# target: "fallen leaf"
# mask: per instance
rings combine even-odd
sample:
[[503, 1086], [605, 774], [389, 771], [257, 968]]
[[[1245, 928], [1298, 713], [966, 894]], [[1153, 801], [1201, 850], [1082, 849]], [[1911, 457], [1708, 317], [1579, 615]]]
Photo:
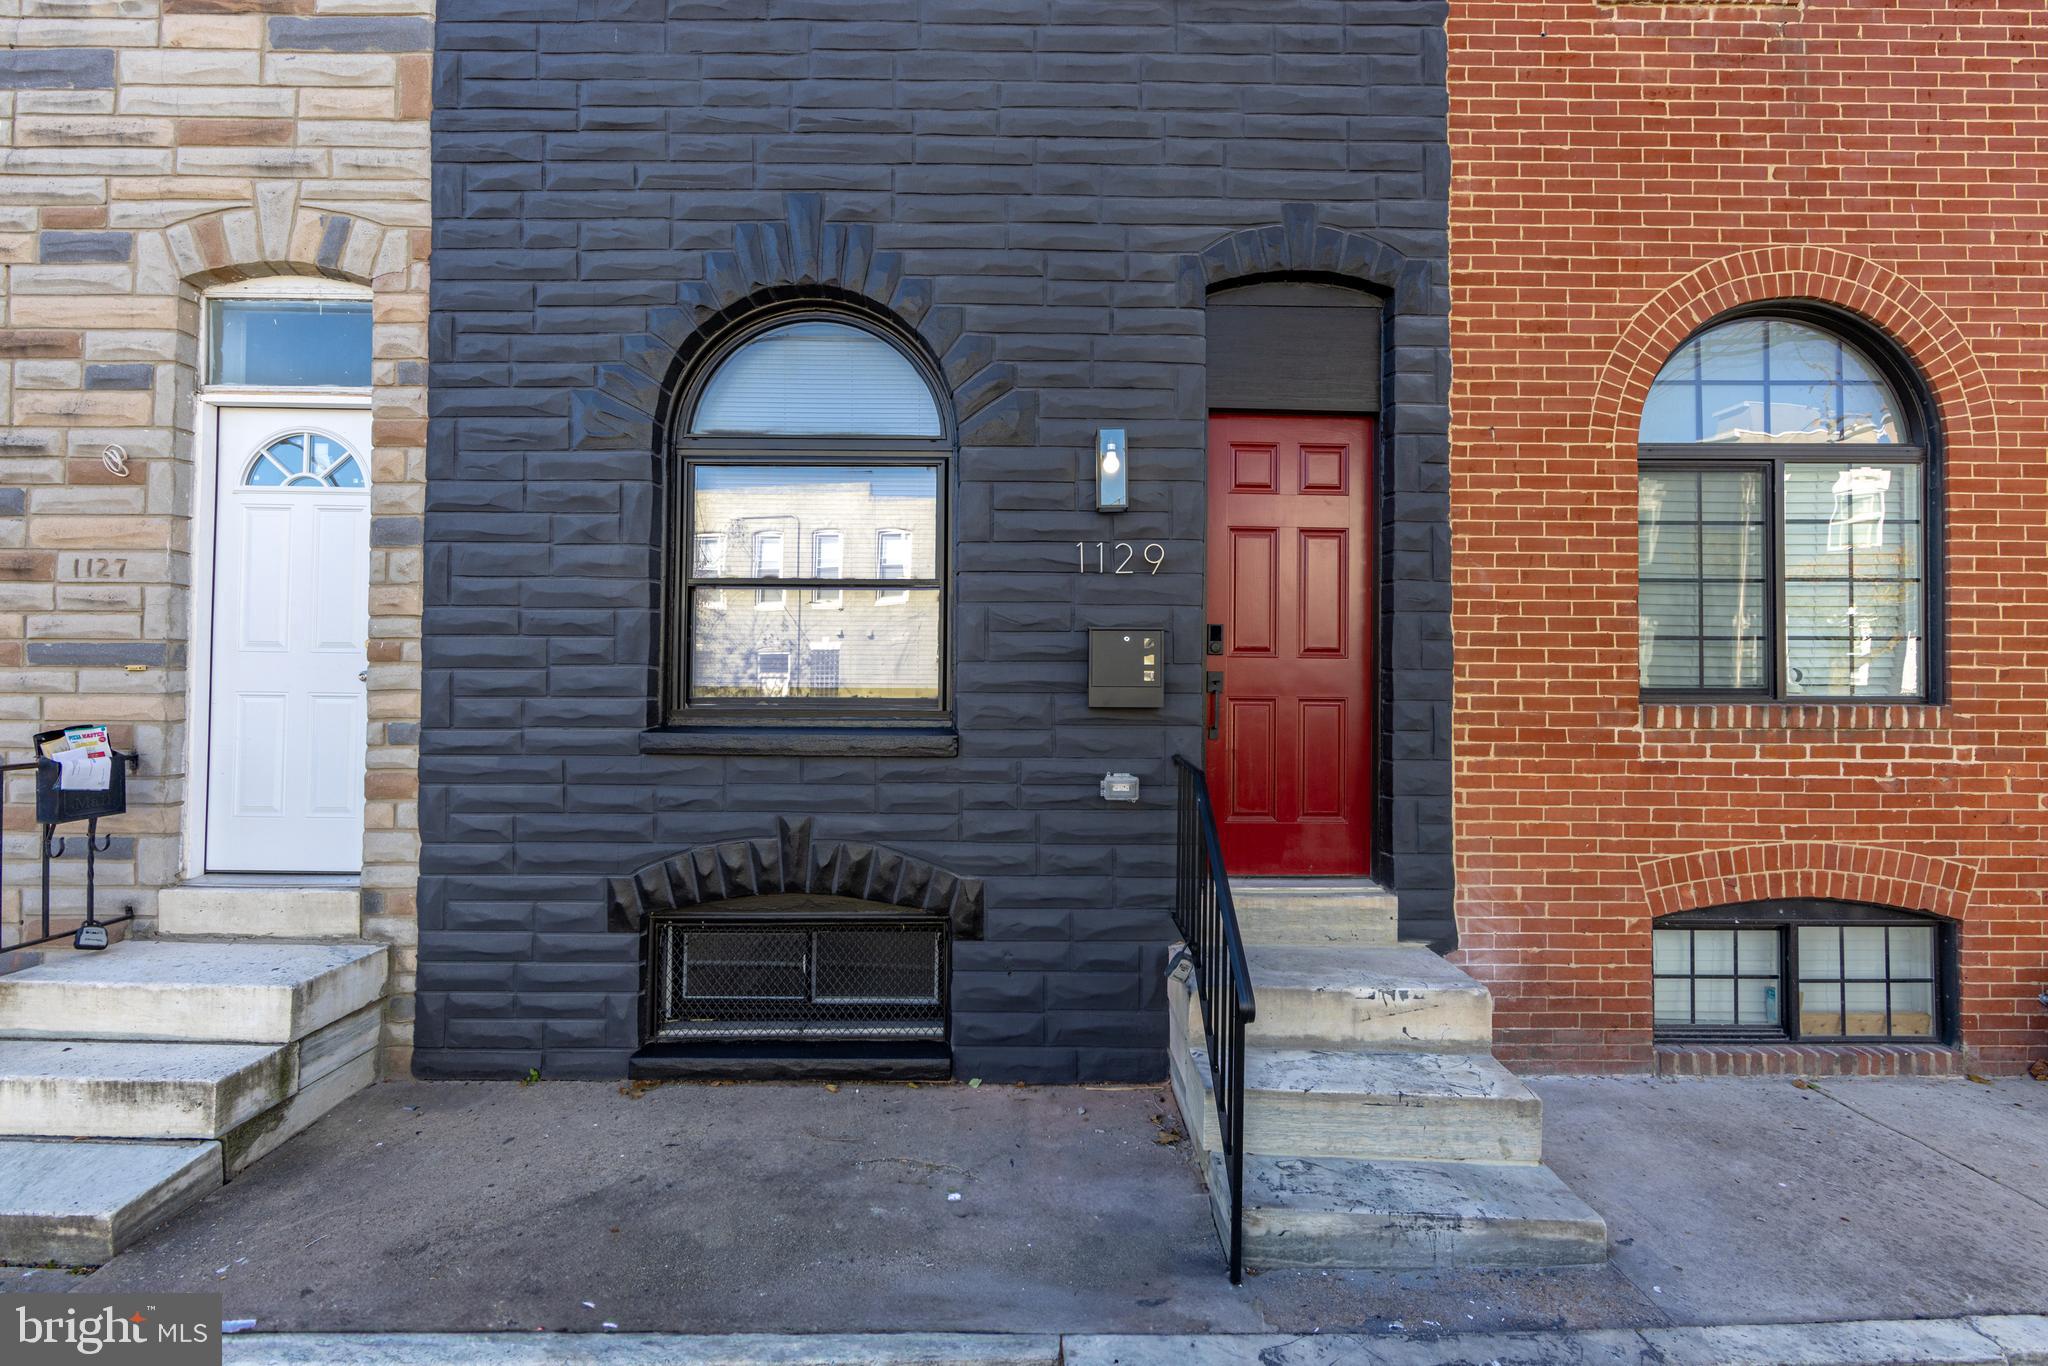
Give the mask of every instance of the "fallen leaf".
[[1971, 1072], [1966, 1072], [1965, 1076], [1968, 1081], [1982, 1085], [1992, 1085], [1991, 1080], [1981, 1075]]
[[832, 1093], [836, 1093], [840, 1090], [838, 1084], [829, 1082], [824, 1085], [824, 1089], [828, 1092]]
[[2048, 1081], [2048, 1060], [2038, 1060], [2029, 1065], [2028, 1074], [2037, 1081]]
[[1818, 1089], [1814, 1083], [1805, 1078], [1795, 1078], [1791, 1084], [1796, 1088], [1809, 1090]]

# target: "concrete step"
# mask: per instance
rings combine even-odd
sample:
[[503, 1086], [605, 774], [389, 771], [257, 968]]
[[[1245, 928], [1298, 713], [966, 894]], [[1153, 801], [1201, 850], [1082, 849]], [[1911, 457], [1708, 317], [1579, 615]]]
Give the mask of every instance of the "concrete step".
[[1230, 881], [1233, 903], [1247, 945], [1322, 947], [1337, 946], [1391, 946], [1398, 943], [1397, 906], [1395, 895], [1369, 879], [1338, 878], [1302, 879], [1233, 877]]
[[281, 1043], [304, 1037], [382, 998], [388, 969], [386, 947], [372, 944], [175, 940], [137, 940], [98, 953], [69, 955], [0, 978], [0, 1036], [32, 1038]]
[[87, 1266], [103, 1264], [146, 1232], [223, 1183], [221, 1146], [213, 1142], [131, 1142], [0, 1139], [0, 1263]]
[[[1538, 1162], [1542, 1151], [1541, 1101], [1492, 1057], [1483, 1054], [1349, 1053], [1254, 1046], [1246, 1051], [1244, 1144], [1248, 1153], [1281, 1156], [1423, 1161]], [[1209, 1056], [1198, 1040], [1193, 1047], [1174, 1046], [1170, 1056], [1175, 1092], [1194, 1139], [1209, 1150], [1221, 1148]]]
[[[1605, 1221], [1543, 1166], [1468, 1162], [1383, 1162], [1346, 1159], [1249, 1156], [1245, 1159], [1245, 1260], [1255, 1267], [1346, 1267], [1390, 1270], [1488, 1267], [1511, 1268], [1600, 1264], [1607, 1256]], [[1207, 1156], [1212, 1210], [1228, 1245], [1227, 1183], [1221, 1153]]]
[[158, 896], [157, 932], [161, 937], [234, 936], [305, 940], [355, 939], [361, 936], [361, 892], [357, 886], [311, 885], [289, 882], [223, 882], [199, 881], [161, 890]]
[[[1322, 947], [1252, 945], [1246, 949], [1257, 1011], [1247, 1037], [1269, 1045], [1382, 1051], [1489, 1052], [1491, 1045], [1491, 997], [1486, 987], [1424, 946]], [[1185, 1024], [1190, 1038], [1201, 1037], [1197, 993], [1188, 989], [1178, 1003], [1190, 1014]]]
[[176, 1139], [215, 1139], [282, 1103], [297, 1089], [297, 1050], [287, 1045], [0, 1038], [0, 1131], [13, 1136]]

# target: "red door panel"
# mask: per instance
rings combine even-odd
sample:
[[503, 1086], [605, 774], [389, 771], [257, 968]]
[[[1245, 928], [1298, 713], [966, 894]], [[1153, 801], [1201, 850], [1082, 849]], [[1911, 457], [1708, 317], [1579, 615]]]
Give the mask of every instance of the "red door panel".
[[1221, 736], [1207, 743], [1206, 761], [1228, 870], [1241, 875], [1347, 875], [1369, 870], [1371, 755], [1368, 500], [1372, 425], [1369, 419], [1292, 415], [1214, 415], [1209, 427], [1208, 621], [1222, 625], [1225, 653], [1206, 662], [1224, 674], [1224, 690], [1214, 709]]

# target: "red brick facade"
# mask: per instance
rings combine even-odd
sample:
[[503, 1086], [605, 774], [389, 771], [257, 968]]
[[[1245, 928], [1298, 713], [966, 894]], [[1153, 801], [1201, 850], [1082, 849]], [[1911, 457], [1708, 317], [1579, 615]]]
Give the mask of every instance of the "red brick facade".
[[[1650, 917], [1763, 896], [1833, 897], [1936, 912], [1961, 921], [1962, 1040], [1982, 1070], [2012, 1070], [2048, 1053], [2048, 912], [2048, 184], [2048, 35], [2038, 3], [1809, 0], [1804, 5], [1599, 5], [1586, 0], [1453, 0], [1449, 24], [1453, 180], [1457, 854], [1462, 962], [1494, 986], [1501, 1055], [1529, 1070], [1640, 1070], [1652, 1068]], [[1643, 705], [1637, 689], [1635, 433], [1651, 378], [1686, 334], [1731, 307], [1774, 299], [1823, 301], [1858, 313], [1895, 341], [1923, 374], [1939, 414], [1947, 584], [1946, 695], [1938, 706]]]

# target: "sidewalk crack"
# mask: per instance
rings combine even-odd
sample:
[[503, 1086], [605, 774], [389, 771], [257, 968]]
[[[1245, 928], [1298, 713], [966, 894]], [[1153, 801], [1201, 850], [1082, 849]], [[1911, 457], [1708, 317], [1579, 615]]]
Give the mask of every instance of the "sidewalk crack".
[[1821, 1084], [1809, 1083], [1810, 1089], [1880, 1128], [1906, 1139], [1984, 1179], [2013, 1195], [2048, 1212], [2048, 1202], [2004, 1181], [1964, 1159], [1937, 1147], [1916, 1133], [1898, 1127], [1852, 1104]]

